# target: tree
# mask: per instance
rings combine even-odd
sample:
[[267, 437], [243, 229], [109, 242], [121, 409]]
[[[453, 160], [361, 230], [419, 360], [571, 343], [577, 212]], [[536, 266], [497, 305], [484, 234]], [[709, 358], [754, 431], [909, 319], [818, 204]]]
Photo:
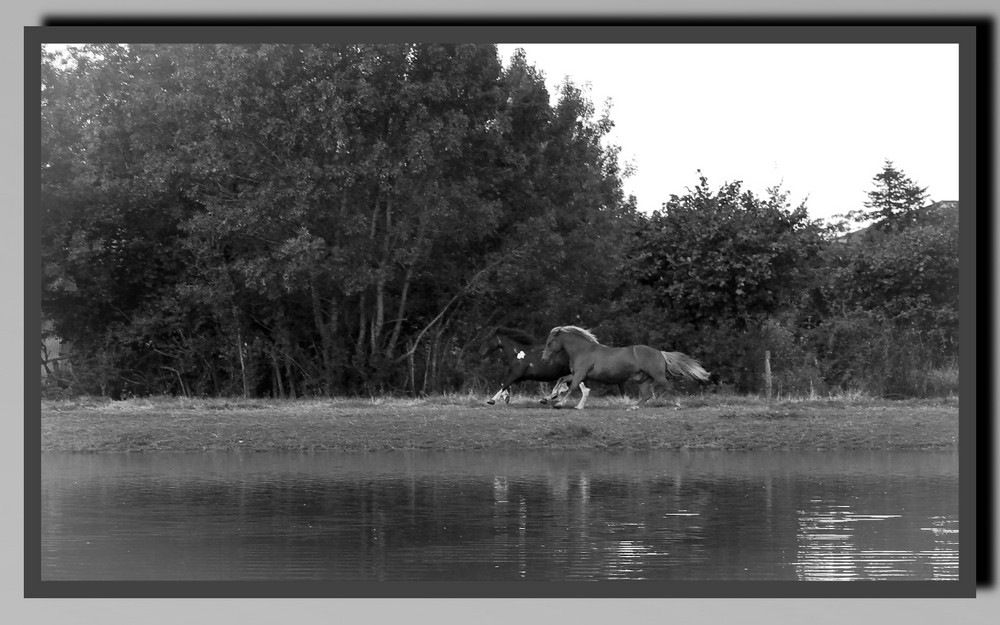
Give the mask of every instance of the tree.
[[822, 244], [818, 226], [808, 220], [805, 206], [788, 211], [787, 194], [776, 188], [770, 189], [768, 197], [762, 198], [742, 189], [739, 182], [726, 184], [713, 194], [706, 178], [701, 175], [699, 185], [685, 197], [672, 196], [662, 212], [657, 210], [636, 233], [626, 270], [640, 285], [654, 287], [657, 304], [666, 309], [671, 317], [696, 322], [723, 319], [744, 329], [783, 306], [808, 278], [810, 266]]
[[[557, 305], [573, 309], [605, 285], [616, 221], [627, 209], [621, 198], [617, 153], [600, 145], [611, 120], [593, 120], [590, 102], [569, 87], [557, 107], [551, 107], [539, 73], [522, 62], [502, 73], [495, 46], [464, 44], [334, 44], [326, 45], [111, 45], [86, 47], [65, 67], [43, 58], [42, 149], [43, 307], [60, 335], [75, 342], [77, 353], [101, 363], [104, 380], [127, 380], [132, 392], [206, 393], [287, 396], [357, 392], [438, 390], [459, 383], [465, 346], [498, 310], [516, 310], [504, 295], [523, 296], [543, 321]], [[591, 274], [581, 289], [562, 300], [545, 287], [566, 268]], [[561, 241], [574, 237], [571, 260]]]
[[[150, 383], [150, 375], [136, 375], [136, 367], [145, 359], [146, 351], [130, 330], [137, 318], [154, 315], [162, 298], [168, 295], [183, 275], [187, 260], [184, 249], [175, 246], [179, 223], [192, 209], [150, 164], [150, 146], [170, 145], [171, 126], [177, 116], [166, 116], [161, 127], [155, 121], [164, 99], [164, 86], [156, 83], [170, 73], [163, 57], [139, 48], [102, 45], [88, 46], [73, 56], [73, 62], [61, 67], [43, 61], [42, 97], [41, 210], [43, 283], [43, 309], [54, 323], [57, 334], [77, 344], [79, 358], [90, 358], [101, 366], [77, 368], [88, 373], [104, 388], [112, 384], [120, 390], [122, 379], [141, 386]], [[117, 355], [113, 358], [98, 357], [101, 352]], [[158, 369], [149, 365], [147, 373]]]
[[866, 385], [870, 391], [905, 395], [925, 393], [928, 373], [936, 367], [948, 367], [957, 362], [958, 342], [959, 213], [957, 203], [941, 202], [925, 206], [926, 192], [887, 160], [865, 205], [873, 211], [855, 213], [856, 220], [875, 220], [869, 229], [842, 237], [831, 244], [825, 281], [820, 290], [826, 314], [813, 335], [817, 353], [826, 364], [831, 383], [841, 385]]
[[622, 283], [636, 282], [620, 300], [625, 310], [639, 310], [638, 334], [631, 341], [666, 345], [701, 356], [726, 371], [726, 378], [739, 380], [744, 388], [754, 387], [758, 348], [762, 342], [766, 320], [795, 305], [811, 280], [823, 242], [818, 224], [809, 220], [804, 204], [791, 210], [785, 192], [773, 187], [765, 198], [743, 190], [740, 182], [729, 183], [712, 192], [705, 176], [700, 174], [699, 185], [683, 197], [675, 195], [636, 230], [623, 268]]
[[899, 231], [919, 221], [920, 210], [927, 204], [926, 187], [922, 188], [917, 185], [900, 170], [896, 169], [892, 161], [885, 159], [882, 171], [872, 178], [876, 187], [868, 192], [868, 200], [864, 204], [868, 211], [856, 211], [851, 214], [856, 222], [874, 221], [874, 227], [883, 232]]

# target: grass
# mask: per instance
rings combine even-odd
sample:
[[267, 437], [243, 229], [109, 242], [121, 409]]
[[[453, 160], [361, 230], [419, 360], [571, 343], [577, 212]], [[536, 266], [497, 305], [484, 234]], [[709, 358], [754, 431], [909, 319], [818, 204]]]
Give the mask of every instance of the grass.
[[198, 399], [153, 397], [114, 402], [96, 397], [41, 401], [41, 451], [109, 452], [198, 451], [334, 451], [522, 449], [719, 449], [742, 450], [773, 449], [934, 449], [958, 445], [958, 399], [887, 401], [849, 395], [819, 398], [788, 398], [770, 403], [760, 397], [707, 395], [682, 398], [679, 410], [666, 400], [653, 399], [642, 410], [630, 411], [634, 399], [590, 396], [585, 410], [555, 409], [538, 404], [536, 395], [514, 394], [509, 405], [487, 406], [484, 397], [468, 393], [424, 398], [346, 398], [291, 400]]

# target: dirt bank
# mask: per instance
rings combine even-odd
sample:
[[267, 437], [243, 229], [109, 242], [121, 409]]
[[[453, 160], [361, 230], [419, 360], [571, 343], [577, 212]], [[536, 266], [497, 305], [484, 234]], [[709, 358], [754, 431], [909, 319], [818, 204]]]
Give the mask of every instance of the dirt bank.
[[551, 448], [556, 449], [643, 449], [666, 448], [750, 450], [759, 449], [831, 450], [836, 449], [934, 449], [958, 445], [958, 399], [893, 401], [828, 399], [769, 403], [756, 398], [706, 396], [683, 399], [681, 409], [655, 401], [638, 411], [628, 410], [629, 403], [620, 398], [590, 398], [586, 410], [555, 410], [538, 404], [534, 396], [515, 396], [510, 405], [485, 406], [481, 397], [463, 396], [420, 399], [333, 399], [296, 401], [152, 398], [112, 402], [96, 398], [41, 402], [41, 451], [128, 452], [236, 450], [251, 451], [339, 451]]

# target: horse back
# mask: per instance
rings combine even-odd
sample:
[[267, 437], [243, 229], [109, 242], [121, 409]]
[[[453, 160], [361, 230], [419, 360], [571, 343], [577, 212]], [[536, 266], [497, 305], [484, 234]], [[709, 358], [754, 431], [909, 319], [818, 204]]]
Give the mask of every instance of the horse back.
[[664, 363], [662, 355], [659, 351], [651, 347], [640, 345], [621, 347], [612, 347], [598, 344], [577, 354], [571, 366], [574, 370], [585, 369], [587, 378], [606, 383], [621, 383], [637, 375], [647, 374], [654, 377], [658, 371], [662, 374]]
[[596, 344], [592, 344], [577, 352], [572, 359], [571, 368], [575, 372], [583, 371], [587, 379], [608, 383], [618, 383], [628, 378], [634, 371], [632, 360], [629, 348], [619, 348]]
[[663, 371], [665, 368], [665, 362], [661, 351], [646, 345], [636, 345], [631, 348], [634, 350], [635, 357], [639, 365], [647, 372], [656, 371]]
[[569, 360], [565, 353], [557, 353], [552, 355], [548, 361], [543, 360], [541, 356], [543, 351], [542, 347], [526, 350], [524, 359], [512, 360], [508, 370], [511, 376], [515, 375], [521, 380], [546, 382], [555, 380], [570, 373]]

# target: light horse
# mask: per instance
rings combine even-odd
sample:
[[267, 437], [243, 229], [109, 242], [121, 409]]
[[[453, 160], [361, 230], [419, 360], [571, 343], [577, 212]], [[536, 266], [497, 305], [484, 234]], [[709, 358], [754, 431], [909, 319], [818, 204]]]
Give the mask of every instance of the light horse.
[[[543, 350], [542, 359], [557, 358], [560, 353], [568, 355], [573, 374], [566, 396], [554, 405], [562, 408], [572, 391], [586, 380], [608, 383], [622, 383], [630, 379], [640, 383], [640, 399], [638, 404], [629, 409], [640, 409], [652, 396], [652, 386], [654, 382], [669, 390], [670, 385], [665, 374], [669, 373], [701, 381], [709, 381], [710, 377], [697, 361], [679, 352], [665, 352], [646, 345], [635, 345], [624, 347], [613, 347], [602, 345], [590, 331], [574, 326], [557, 326], [550, 331]], [[576, 408], [583, 409], [587, 397], [583, 397]]]
[[[498, 349], [502, 351], [507, 367], [507, 373], [498, 392], [485, 403], [493, 405], [502, 398], [505, 403], [510, 403], [510, 385], [523, 381], [554, 382], [570, 375], [569, 356], [564, 353], [554, 355], [548, 360], [542, 360], [543, 347], [530, 334], [514, 329], [501, 327], [496, 329], [483, 345], [479, 355], [484, 356]], [[591, 391], [582, 382], [579, 386], [584, 402]], [[547, 403], [548, 398], [543, 398], [540, 403]]]

